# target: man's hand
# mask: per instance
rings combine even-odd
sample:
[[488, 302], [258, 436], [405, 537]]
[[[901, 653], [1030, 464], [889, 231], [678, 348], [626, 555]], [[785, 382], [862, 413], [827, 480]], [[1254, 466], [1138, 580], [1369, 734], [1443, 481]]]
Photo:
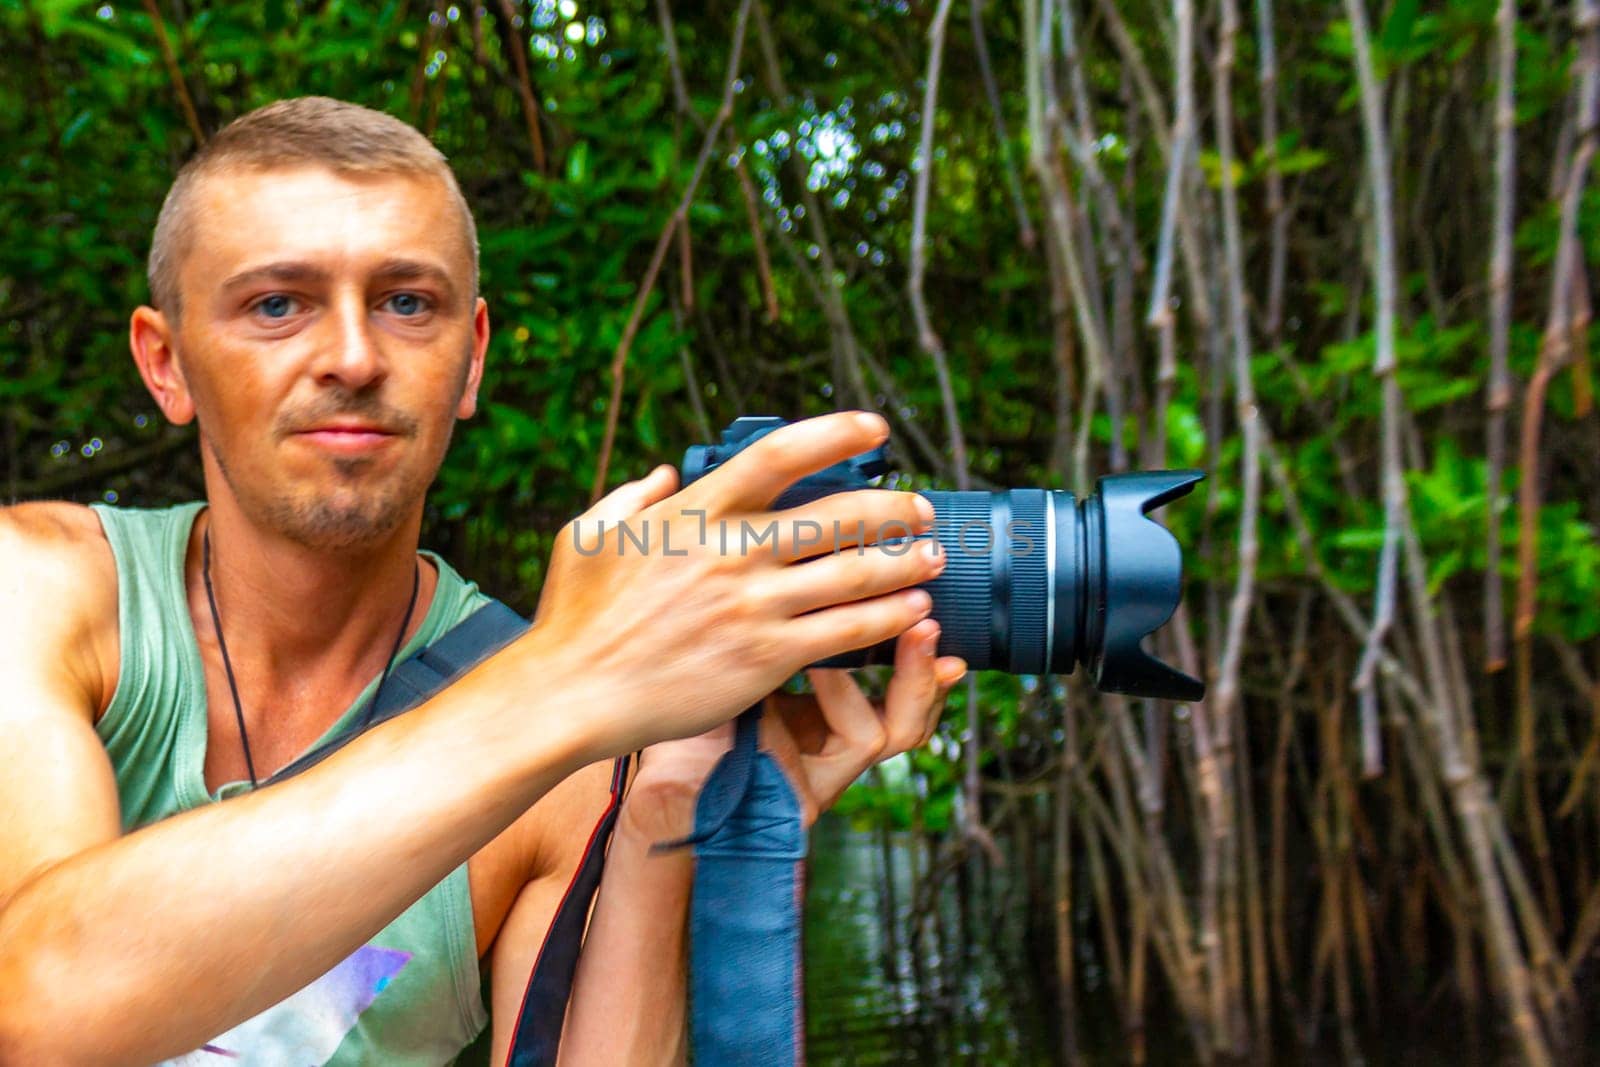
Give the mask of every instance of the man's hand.
[[676, 473], [666, 466], [613, 492], [559, 534], [533, 629], [524, 639], [540, 666], [539, 686], [562, 686], [580, 706], [592, 759], [666, 740], [694, 736], [725, 721], [808, 663], [894, 638], [930, 614], [932, 598], [920, 586], [943, 570], [943, 557], [880, 542], [933, 528], [932, 506], [914, 493], [872, 489], [839, 493], [776, 513], [766, 510], [785, 489], [808, 475], [882, 443], [888, 427], [874, 414], [843, 412], [790, 424], [757, 441], [716, 470], [678, 492]]
[[[781, 663], [794, 669], [837, 652], [899, 635], [894, 672], [882, 703], [871, 702], [846, 669], [808, 669], [814, 694], [769, 693], [761, 744], [776, 756], [796, 789], [807, 827], [870, 765], [923, 744], [931, 736], [949, 690], [966, 672], [961, 658], [936, 656], [939, 627], [920, 607], [907, 614], [903, 586], [932, 579], [943, 571], [944, 556], [874, 548], [835, 553], [860, 528], [869, 547], [881, 537], [932, 526], [925, 499], [909, 493], [869, 490], [838, 494], [777, 515], [763, 514], [773, 498], [804, 475], [880, 442], [876, 416], [839, 413], [793, 424], [758, 442], [694, 485], [676, 493], [677, 473], [668, 465], [616, 488], [561, 532], [536, 624], [548, 615], [561, 618], [568, 641], [582, 641], [565, 624], [584, 602], [608, 620], [582, 629], [606, 635], [608, 647], [631, 652], [637, 664], [645, 639], [662, 646], [658, 655], [700, 665], [694, 693], [724, 707], [728, 692], [747, 688], [755, 666], [776, 685]], [[695, 799], [707, 774], [731, 743], [732, 724], [647, 748], [623, 814], [625, 829], [662, 841], [686, 836], [692, 826]], [[745, 521], [777, 524], [777, 544], [748, 551], [742, 543], [724, 549], [717, 532], [719, 523], [739, 537]], [[636, 586], [627, 559], [670, 550], [681, 554], [652, 569], [659, 587]], [[795, 526], [809, 521], [819, 522], [820, 541], [796, 545]], [[662, 718], [684, 717], [671, 690], [660, 693]], [[620, 540], [621, 523], [652, 538], [647, 547]], [[606, 588], [609, 603], [579, 597], [588, 587]], [[640, 602], [617, 593], [622, 582], [639, 589]], [[702, 622], [694, 626], [684, 608], [696, 606]], [[829, 537], [836, 519], [847, 538]], [[810, 645], [785, 647], [784, 634]], [[867, 625], [883, 636], [863, 641]], [[582, 555], [620, 561], [609, 566]]]
[[913, 626], [898, 640], [894, 670], [881, 703], [870, 701], [848, 670], [812, 668], [807, 672], [815, 697], [776, 694], [772, 699], [780, 715], [764, 717], [772, 722], [763, 739], [797, 785], [807, 826], [834, 804], [853, 780], [875, 763], [926, 744], [935, 731], [949, 691], [966, 674], [966, 662], [955, 656], [936, 656], [940, 624], [930, 618]]
[[[760, 743], [779, 760], [798, 796], [804, 824], [809, 827], [871, 765], [925, 744], [935, 730], [950, 689], [965, 675], [966, 665], [959, 657], [936, 655], [939, 627], [931, 618], [915, 625], [899, 638], [893, 674], [882, 702], [870, 700], [848, 670], [813, 668], [807, 671], [813, 694], [772, 693], [766, 700]], [[660, 743], [646, 750], [622, 811], [626, 831], [652, 842], [682, 839], [692, 831], [696, 799], [707, 775], [732, 744], [731, 723], [694, 738]]]

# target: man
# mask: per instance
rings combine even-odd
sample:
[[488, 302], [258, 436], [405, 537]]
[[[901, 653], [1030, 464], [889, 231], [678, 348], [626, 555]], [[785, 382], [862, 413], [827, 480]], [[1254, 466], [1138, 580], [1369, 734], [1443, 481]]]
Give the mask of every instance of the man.
[[[489, 336], [471, 216], [442, 157], [417, 133], [391, 117], [314, 97], [261, 108], [219, 133], [179, 175], [160, 214], [150, 259], [152, 305], [133, 312], [129, 344], [145, 384], [169, 420], [198, 423], [207, 500], [162, 512], [35, 503], [0, 511], [0, 975], [0, 1064], [207, 1062], [447, 1063], [486, 1024], [478, 964], [489, 966], [495, 1059], [503, 1059], [527, 974], [607, 794], [609, 758], [650, 746], [623, 807], [565, 1019], [537, 1020], [562, 1030], [562, 1062], [672, 1062], [683, 1056], [685, 921], [692, 860], [647, 849], [688, 830], [696, 789], [727, 740], [719, 726], [809, 662], [901, 635], [895, 675], [880, 711], [842, 671], [812, 671], [816, 703], [766, 717], [767, 733], [812, 817], [873, 760], [923, 742], [964, 663], [936, 656], [925, 583], [943, 559], [876, 546], [839, 553], [839, 530], [927, 529], [932, 511], [914, 494], [863, 490], [782, 513], [776, 548], [722, 553], [704, 525], [759, 520], [787, 484], [885, 438], [878, 417], [846, 412], [790, 426], [681, 492], [669, 466], [616, 490], [577, 522], [587, 543], [603, 518], [653, 525], [674, 552], [579, 552], [563, 530], [530, 632], [416, 710], [367, 732], [309, 771], [258, 792], [255, 784], [358, 719], [389, 666], [469, 614], [483, 598], [439, 557], [416, 551], [425, 491], [444, 456], [455, 419], [472, 416]], [[832, 535], [807, 548], [788, 532], [810, 519]]]

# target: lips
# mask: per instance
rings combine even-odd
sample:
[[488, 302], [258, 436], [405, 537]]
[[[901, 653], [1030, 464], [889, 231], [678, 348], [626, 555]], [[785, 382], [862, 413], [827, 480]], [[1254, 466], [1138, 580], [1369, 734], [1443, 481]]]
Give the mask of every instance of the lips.
[[378, 425], [363, 423], [334, 423], [317, 426], [297, 432], [296, 437], [316, 447], [345, 454], [358, 454], [382, 448], [397, 438], [399, 434]]

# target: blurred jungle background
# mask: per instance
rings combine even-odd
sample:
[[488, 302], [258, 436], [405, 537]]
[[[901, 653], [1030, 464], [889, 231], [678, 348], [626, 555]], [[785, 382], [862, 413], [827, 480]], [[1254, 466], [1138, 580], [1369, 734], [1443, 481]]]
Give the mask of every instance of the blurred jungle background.
[[1187, 706], [1097, 695], [1081, 678], [982, 676], [957, 691], [934, 744], [869, 774], [816, 834], [808, 931], [813, 1063], [1576, 1063], [1593, 1059], [1600, 911], [1600, 441], [1589, 318], [1600, 240], [1596, 154], [1600, 29], [1596, 0], [814, 0], [251, 1], [0, 0], [0, 488], [6, 496], [167, 504], [202, 491], [193, 434], [166, 426], [136, 378], [124, 341], [161, 195], [198, 142], [240, 113], [285, 95], [327, 94], [386, 110], [422, 128], [451, 159], [482, 228], [482, 283], [495, 323], [484, 411], [462, 427], [432, 497], [424, 540], [513, 606], [532, 610], [553, 536], [595, 493], [711, 438], [735, 415], [873, 407], [892, 420], [901, 486], [1092, 488], [1098, 474], [1133, 468], [1201, 466], [1210, 477], [1160, 516], [1186, 548], [1186, 604], [1155, 647], [1210, 683], [1206, 701]]

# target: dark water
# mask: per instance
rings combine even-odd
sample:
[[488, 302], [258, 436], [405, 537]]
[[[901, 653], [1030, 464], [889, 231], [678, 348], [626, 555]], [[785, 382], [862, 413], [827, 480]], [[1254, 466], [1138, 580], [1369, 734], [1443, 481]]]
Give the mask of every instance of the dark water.
[[[1059, 1063], [1060, 1033], [1054, 1014], [1052, 917], [1030, 915], [1001, 868], [976, 880], [969, 868], [964, 885], [947, 878], [938, 906], [945, 937], [926, 936], [915, 949], [903, 941], [912, 907], [913, 864], [925, 870], [928, 850], [907, 835], [854, 830], [844, 820], [829, 815], [814, 829], [805, 932], [809, 1063], [816, 1065], [1050, 1065]], [[1269, 1064], [1326, 1067], [1346, 1063], [1377, 1067], [1500, 1067], [1518, 1062], [1511, 1043], [1498, 1032], [1495, 1009], [1486, 1002], [1482, 1019], [1468, 1020], [1444, 1006], [1422, 1019], [1397, 1020], [1381, 1031], [1361, 1034], [1356, 1055], [1341, 1055], [1331, 1019], [1322, 1027], [1319, 1049], [1307, 1049], [1288, 1033], [1277, 1043]], [[1081, 1060], [1090, 1067], [1111, 1067], [1131, 1062], [1112, 1004], [1079, 1008]], [[1162, 1020], [1153, 1001], [1146, 1062], [1156, 1067], [1198, 1062], [1177, 1019]], [[1559, 1061], [1563, 1064], [1600, 1064], [1600, 1047], [1591, 1036], [1584, 1049]], [[1092, 964], [1079, 954], [1080, 978], [1092, 1003], [1095, 978]]]
[[897, 1064], [1050, 1064], [1053, 1027], [1043, 1006], [1049, 992], [1039, 988], [1026, 952], [1027, 924], [1021, 910], [1006, 904], [1003, 884], [969, 885], [966, 909], [952, 877], [937, 903], [938, 918], [925, 923], [926, 933], [915, 947], [905, 940], [913, 907], [914, 872], [930, 864], [929, 851], [905, 834], [890, 835], [886, 842], [875, 832], [853, 830], [844, 820], [827, 817], [814, 829], [806, 919], [808, 1059], [811, 1064], [866, 1065]]

